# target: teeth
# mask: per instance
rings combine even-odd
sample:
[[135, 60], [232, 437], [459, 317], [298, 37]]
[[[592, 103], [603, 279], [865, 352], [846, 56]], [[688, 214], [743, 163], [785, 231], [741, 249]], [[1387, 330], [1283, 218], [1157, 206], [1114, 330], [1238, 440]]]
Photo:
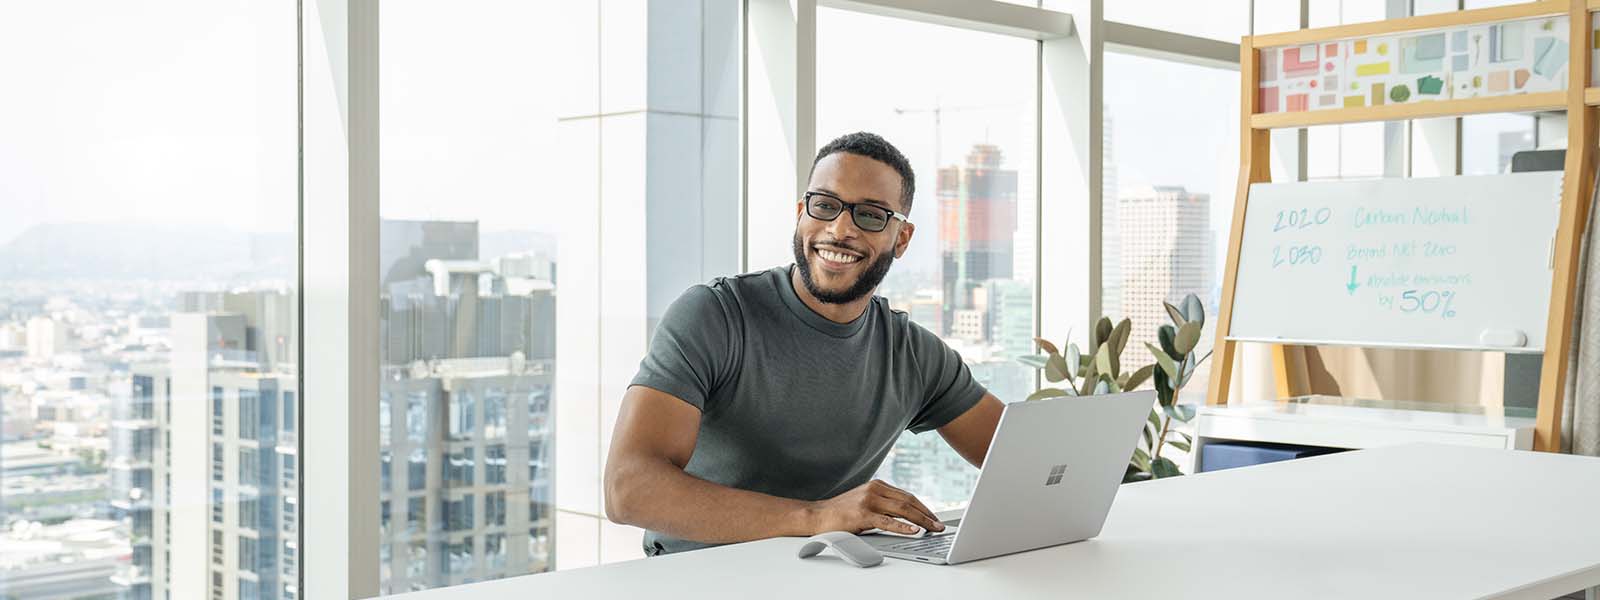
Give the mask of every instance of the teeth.
[[852, 263], [858, 260], [858, 257], [844, 254], [823, 249], [816, 250], [820, 256], [830, 261], [842, 263]]

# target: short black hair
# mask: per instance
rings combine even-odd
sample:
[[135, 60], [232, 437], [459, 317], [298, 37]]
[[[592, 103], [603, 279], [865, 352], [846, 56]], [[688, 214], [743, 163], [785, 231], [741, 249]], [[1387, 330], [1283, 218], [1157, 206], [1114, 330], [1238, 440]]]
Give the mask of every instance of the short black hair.
[[854, 132], [836, 138], [820, 149], [813, 162], [811, 173], [814, 173], [815, 167], [822, 159], [834, 153], [843, 152], [863, 156], [880, 162], [894, 169], [902, 180], [901, 202], [905, 212], [909, 215], [914, 195], [914, 175], [910, 163], [900, 151], [880, 136], [867, 132]]

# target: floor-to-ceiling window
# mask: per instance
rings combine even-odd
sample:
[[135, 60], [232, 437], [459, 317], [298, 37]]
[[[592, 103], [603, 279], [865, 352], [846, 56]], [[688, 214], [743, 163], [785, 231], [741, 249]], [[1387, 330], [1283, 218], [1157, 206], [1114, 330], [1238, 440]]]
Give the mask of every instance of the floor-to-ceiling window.
[[11, 92], [0, 97], [0, 318], [0, 594], [9, 598], [299, 598], [299, 531], [297, 209], [296, 8], [293, 3], [232, 1], [8, 3], [0, 12], [0, 71]]

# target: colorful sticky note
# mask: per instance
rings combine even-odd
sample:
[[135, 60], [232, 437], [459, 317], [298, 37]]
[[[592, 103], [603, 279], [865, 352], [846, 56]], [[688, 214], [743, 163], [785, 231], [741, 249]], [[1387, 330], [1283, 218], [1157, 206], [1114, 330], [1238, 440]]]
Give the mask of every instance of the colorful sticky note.
[[1388, 51], [1388, 47], [1387, 43], [1379, 43], [1376, 48], [1377, 54], [1382, 55], [1386, 55]]
[[1459, 30], [1451, 33], [1451, 51], [1456, 52], [1463, 52], [1467, 50], [1468, 39], [1466, 30]]
[[1338, 44], [1334, 43], [1324, 45], [1324, 55], [1327, 57], [1335, 57], [1338, 53]]
[[1384, 104], [1385, 92], [1385, 83], [1374, 83], [1371, 88], [1371, 100], [1373, 106], [1378, 106]]
[[1292, 94], [1285, 97], [1286, 112], [1301, 112], [1306, 111], [1309, 107], [1309, 98], [1308, 94]]
[[1502, 70], [1489, 73], [1487, 88], [1489, 92], [1493, 93], [1506, 92], [1509, 88], [1509, 72]]
[[1417, 90], [1419, 95], [1438, 95], [1442, 90], [1444, 83], [1442, 79], [1430, 75], [1417, 79]]
[[1568, 47], [1566, 43], [1552, 38], [1541, 38], [1535, 41], [1535, 61], [1533, 67], [1533, 72], [1543, 77], [1552, 77], [1567, 61], [1567, 51]]
[[1266, 82], [1275, 81], [1278, 77], [1278, 66], [1279, 52], [1275, 49], [1268, 49], [1261, 52], [1260, 73], [1260, 80]]
[[[1302, 48], [1298, 47], [1284, 49], [1283, 72], [1286, 77], [1297, 77], [1315, 74], [1319, 66], [1316, 55], [1315, 46]], [[1310, 52], [1302, 52], [1309, 47]]]
[[1469, 56], [1465, 54], [1452, 56], [1452, 71], [1459, 72], [1468, 70], [1468, 62]]
[[1334, 106], [1337, 101], [1337, 94], [1325, 94], [1320, 96], [1319, 97], [1318, 105], [1324, 107]]
[[1387, 74], [1390, 73], [1390, 62], [1381, 62], [1379, 63], [1371, 63], [1358, 65], [1356, 69], [1356, 75], [1362, 77]]
[[1338, 87], [1339, 84], [1337, 75], [1331, 75], [1324, 78], [1323, 86], [1327, 90], [1333, 90]]
[[1278, 88], [1275, 86], [1263, 87], [1259, 89], [1259, 99], [1258, 104], [1260, 113], [1278, 112]]
[[1367, 48], [1368, 44], [1366, 40], [1357, 40], [1354, 44], [1354, 52], [1358, 54], [1363, 54], [1367, 52]]
[[1344, 107], [1348, 108], [1365, 106], [1365, 97], [1357, 95], [1358, 96], [1346, 96], [1344, 99]]
[[1513, 75], [1514, 83], [1516, 89], [1522, 89], [1526, 84], [1530, 76], [1528, 69], [1516, 69]]

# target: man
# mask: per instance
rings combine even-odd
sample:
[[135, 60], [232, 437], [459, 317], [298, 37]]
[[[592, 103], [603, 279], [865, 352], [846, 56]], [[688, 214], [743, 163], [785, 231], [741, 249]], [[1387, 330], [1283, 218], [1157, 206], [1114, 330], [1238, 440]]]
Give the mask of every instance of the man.
[[799, 200], [793, 243], [796, 264], [692, 286], [669, 307], [625, 396], [616, 426], [605, 473], [606, 511], [613, 521], [645, 527], [645, 553], [653, 555], [778, 536], [807, 536], [834, 530], [858, 532], [873, 528], [912, 534], [945, 529], [931, 510], [911, 494], [871, 478], [902, 431], [936, 431], [969, 463], [981, 467], [1003, 405], [976, 383], [956, 352], [873, 294], [894, 260], [905, 253], [915, 229], [906, 217], [911, 209], [915, 182], [908, 160], [876, 134], [854, 133], [832, 141], [816, 154], [806, 195]]

